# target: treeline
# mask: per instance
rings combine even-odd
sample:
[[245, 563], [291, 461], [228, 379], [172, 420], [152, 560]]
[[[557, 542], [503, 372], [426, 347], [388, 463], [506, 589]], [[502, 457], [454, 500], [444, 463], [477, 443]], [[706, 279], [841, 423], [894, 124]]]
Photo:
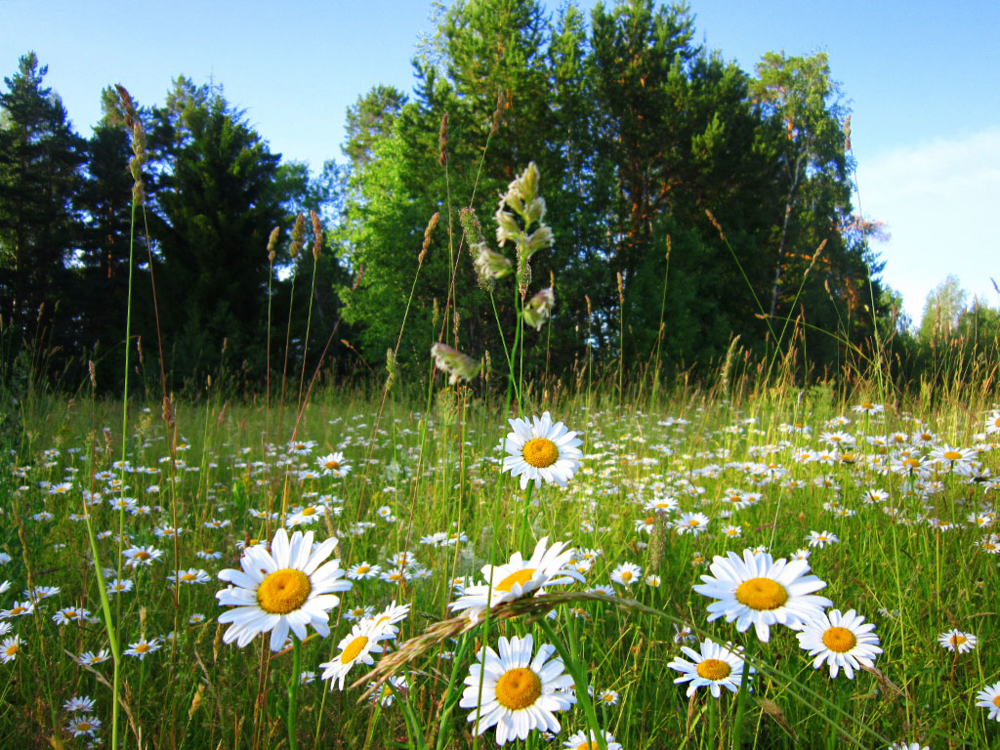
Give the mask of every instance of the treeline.
[[[103, 386], [119, 387], [124, 351], [129, 273], [133, 274], [130, 331], [135, 372], [158, 385], [161, 360], [170, 388], [222, 377], [251, 392], [279, 380], [281, 371], [313, 368], [338, 319], [343, 318], [326, 359], [329, 372], [380, 371], [407, 318], [397, 358], [401, 365], [426, 365], [431, 344], [439, 340], [497, 365], [513, 335], [516, 293], [509, 279], [491, 293], [479, 286], [459, 211], [471, 206], [492, 249], [497, 198], [531, 160], [538, 164], [554, 245], [533, 257], [531, 292], [552, 285], [556, 302], [550, 326], [526, 332], [526, 365], [561, 377], [589, 362], [623, 360], [625, 367], [704, 373], [718, 366], [734, 338], [758, 354], [794, 348], [793, 363], [802, 379], [835, 370], [852, 351], [869, 351], [877, 327], [887, 339], [896, 329], [897, 301], [883, 291], [870, 241], [879, 232], [853, 213], [849, 118], [825, 56], [766, 55], [751, 73], [697, 43], [693, 16], [685, 6], [660, 7], [647, 0], [596, 6], [588, 21], [571, 2], [549, 15], [538, 2], [459, 0], [439, 15], [437, 29], [414, 60], [414, 92], [376, 86], [348, 110], [344, 163], [328, 162], [319, 176], [274, 154], [220, 89], [179, 78], [161, 106], [138, 103], [145, 136], [144, 195], [133, 221], [130, 135], [114, 88], [101, 92], [105, 115], [88, 140], [73, 132], [58, 96], [44, 85], [45, 68], [28, 53], [0, 96], [0, 287], [6, 372], [32, 372], [43, 366], [71, 389], [86, 379], [86, 361], [95, 360]], [[295, 259], [287, 254], [295, 216], [316, 212], [324, 239], [315, 259], [312, 233]], [[273, 264], [266, 248], [273, 227], [282, 228]], [[435, 212], [441, 220], [426, 244], [423, 232]]]

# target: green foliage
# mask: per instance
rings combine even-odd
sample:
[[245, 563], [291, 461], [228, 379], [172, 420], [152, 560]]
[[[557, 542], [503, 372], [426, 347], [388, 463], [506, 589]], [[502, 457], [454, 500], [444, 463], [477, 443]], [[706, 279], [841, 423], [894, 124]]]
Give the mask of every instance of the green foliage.
[[24, 341], [27, 347], [44, 340], [46, 348], [71, 346], [74, 329], [81, 321], [66, 317], [57, 310], [60, 301], [67, 301], [75, 289], [68, 264], [79, 239], [80, 225], [76, 202], [82, 183], [81, 168], [86, 158], [84, 141], [73, 132], [59, 97], [42, 84], [48, 68], [40, 66], [33, 51], [21, 57], [17, 73], [4, 79], [7, 91], [0, 94], [0, 295], [11, 330], [9, 334]]

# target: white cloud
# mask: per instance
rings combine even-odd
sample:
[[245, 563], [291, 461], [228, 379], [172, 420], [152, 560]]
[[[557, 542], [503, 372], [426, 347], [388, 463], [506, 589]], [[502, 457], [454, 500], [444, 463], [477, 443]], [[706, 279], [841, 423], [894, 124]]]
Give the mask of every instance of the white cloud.
[[928, 293], [950, 274], [956, 275], [971, 299], [976, 295], [995, 307], [999, 300], [990, 277], [1000, 282], [1000, 231], [995, 222], [1000, 215], [1000, 129], [992, 129], [949, 140], [938, 139], [928, 143], [901, 147], [857, 166], [861, 204], [866, 216], [885, 221], [892, 235], [891, 241], [877, 247], [886, 263], [882, 276], [887, 283], [903, 294], [905, 311], [918, 323]]

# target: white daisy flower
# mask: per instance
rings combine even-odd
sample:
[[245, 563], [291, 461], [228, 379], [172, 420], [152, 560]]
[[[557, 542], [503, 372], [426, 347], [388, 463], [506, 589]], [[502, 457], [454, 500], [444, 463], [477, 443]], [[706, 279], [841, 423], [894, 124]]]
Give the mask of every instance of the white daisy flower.
[[71, 719], [65, 730], [73, 735], [73, 737], [84, 736], [92, 737], [101, 726], [101, 722], [96, 716], [89, 715], [76, 719]]
[[695, 592], [719, 600], [708, 605], [709, 622], [724, 616], [727, 622], [736, 621], [738, 632], [746, 632], [753, 623], [759, 639], [764, 642], [769, 641], [770, 625], [783, 624], [798, 631], [810, 620], [822, 614], [823, 610], [833, 605], [829, 599], [812, 594], [827, 585], [814, 575], [806, 575], [810, 569], [807, 560], [794, 560], [790, 562], [783, 558], [774, 561], [770, 553], [745, 550], [742, 558], [732, 552], [727, 552], [727, 557], [715, 556], [710, 567], [713, 576], [701, 575], [703, 584], [693, 586]]
[[1000, 721], [1000, 682], [998, 682], [978, 692], [976, 696], [977, 700], [976, 706], [987, 708], [989, 711], [988, 719]]
[[515, 552], [508, 563], [500, 566], [486, 565], [480, 570], [486, 582], [466, 587], [464, 594], [448, 607], [454, 611], [468, 610], [468, 616], [475, 621], [486, 608], [531, 594], [545, 586], [569, 583], [573, 580], [584, 581], [583, 576], [569, 566], [574, 554], [573, 548], [565, 549], [567, 542], [558, 542], [547, 548], [548, 537], [544, 537], [537, 543], [530, 560], [524, 561], [520, 552]]
[[831, 544], [839, 543], [839, 538], [831, 532], [825, 530], [821, 532], [810, 531], [809, 536], [805, 537], [808, 542], [810, 547], [818, 547], [822, 549]]
[[[580, 731], [572, 735], [564, 742], [563, 747], [572, 750], [593, 750], [599, 747], [595, 733], [591, 730]], [[605, 731], [603, 732], [607, 750], [622, 750], [622, 745], [616, 742], [614, 736], [610, 733]]]
[[339, 690], [343, 691], [346, 677], [354, 665], [359, 662], [368, 665], [375, 664], [370, 652], [379, 647], [379, 630], [375, 625], [374, 620], [366, 618], [355, 624], [350, 633], [341, 640], [338, 645], [340, 652], [331, 661], [318, 665], [324, 670], [321, 679], [330, 681], [331, 691], [335, 680]]
[[938, 640], [940, 644], [945, 650], [956, 651], [960, 654], [968, 652], [974, 649], [977, 644], [977, 637], [970, 633], [965, 633], [957, 629], [953, 629], [938, 636]]
[[288, 636], [289, 628], [301, 641], [306, 638], [306, 625], [310, 624], [323, 638], [329, 635], [328, 612], [339, 604], [340, 598], [332, 593], [349, 590], [353, 584], [342, 579], [344, 573], [337, 558], [324, 563], [337, 544], [337, 539], [332, 537], [321, 543], [313, 550], [313, 532], [293, 532], [290, 542], [286, 530], [280, 527], [275, 533], [270, 552], [259, 545], [246, 548], [240, 562], [242, 570], [226, 569], [218, 574], [219, 579], [235, 585], [215, 593], [220, 605], [236, 607], [220, 614], [218, 623], [233, 623], [222, 638], [227, 644], [235, 641], [241, 649], [260, 633], [271, 632], [270, 647], [272, 651], [279, 651]]
[[335, 452], [317, 459], [317, 464], [322, 471], [324, 476], [342, 477], [350, 471], [350, 466], [345, 464], [345, 458], [343, 452]]
[[707, 686], [714, 698], [720, 698], [722, 686], [734, 693], [739, 690], [745, 668], [749, 668], [749, 675], [755, 672], [754, 667], [746, 667], [744, 659], [734, 651], [707, 638], [700, 645], [700, 653], [686, 646], [682, 646], [681, 651], [695, 661], [691, 662], [678, 656], [666, 665], [683, 674], [674, 680], [675, 684], [690, 682], [685, 695], [692, 697], [699, 687]]
[[838, 609], [814, 618], [796, 635], [801, 648], [808, 651], [810, 657], [815, 657], [813, 665], [817, 670], [825, 663], [829, 664], [831, 678], [835, 679], [842, 668], [849, 679], [853, 679], [855, 670], [863, 666], [872, 667], [876, 656], [882, 653], [878, 637], [874, 632], [875, 625], [867, 622], [852, 609], [843, 615]]
[[347, 570], [347, 577], [352, 580], [358, 580], [374, 578], [378, 576], [383, 571], [379, 565], [372, 565], [366, 561], [352, 566]]
[[501, 746], [515, 739], [525, 740], [531, 730], [559, 732], [561, 727], [553, 712], [568, 710], [577, 700], [567, 689], [573, 685], [573, 678], [565, 673], [561, 659], [549, 659], [555, 651], [554, 645], [542, 644], [534, 656], [532, 635], [521, 638], [515, 637], [509, 640], [501, 636], [498, 643], [499, 654], [491, 648], [480, 649], [477, 655], [478, 663], [472, 665], [464, 682], [466, 686], [459, 704], [462, 708], [474, 709], [467, 719], [475, 723], [475, 735], [481, 735], [490, 727], [496, 726], [496, 741]]
[[611, 575], [611, 580], [624, 586], [629, 587], [634, 583], [641, 579], [642, 568], [637, 565], [629, 562], [623, 562], [617, 566]]
[[553, 423], [548, 410], [541, 417], [533, 416], [531, 423], [526, 419], [509, 419], [512, 430], [504, 442], [504, 448], [509, 455], [503, 459], [503, 471], [510, 471], [513, 477], [520, 476], [520, 488], [526, 489], [530, 481], [534, 480], [537, 489], [544, 482], [564, 487], [579, 467], [579, 460], [583, 457], [579, 447], [582, 443], [575, 432], [568, 430], [562, 422]]
[[[205, 570], [192, 568], [185, 570], [181, 570], [177, 576], [180, 582], [191, 585], [198, 584], [206, 584], [210, 582], [211, 578]], [[168, 574], [166, 579], [174, 584], [175, 574]]]
[[8, 663], [15, 660], [22, 647], [25, 643], [18, 635], [14, 635], [3, 640], [0, 644], [0, 662], [4, 663]]

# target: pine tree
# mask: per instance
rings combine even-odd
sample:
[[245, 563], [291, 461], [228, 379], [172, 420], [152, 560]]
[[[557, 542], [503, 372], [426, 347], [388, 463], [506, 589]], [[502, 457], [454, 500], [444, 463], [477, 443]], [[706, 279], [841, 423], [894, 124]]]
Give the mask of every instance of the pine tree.
[[30, 52], [20, 58], [18, 72], [4, 80], [7, 90], [0, 94], [0, 295], [13, 329], [27, 340], [46, 331], [46, 340], [63, 347], [63, 355], [75, 347], [76, 321], [55, 314], [59, 301], [69, 296], [72, 279], [68, 264], [72, 262], [79, 237], [79, 222], [74, 200], [81, 183], [81, 166], [85, 160], [85, 143], [72, 129], [59, 97], [42, 83], [48, 67], [39, 65], [35, 54]]

